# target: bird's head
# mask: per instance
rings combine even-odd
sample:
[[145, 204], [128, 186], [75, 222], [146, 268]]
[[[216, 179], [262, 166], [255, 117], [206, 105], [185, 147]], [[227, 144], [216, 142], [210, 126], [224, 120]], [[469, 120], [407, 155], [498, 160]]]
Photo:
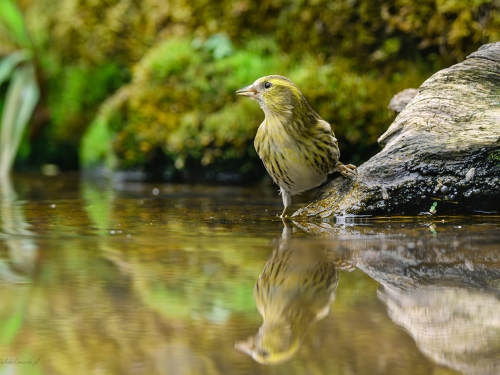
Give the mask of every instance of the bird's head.
[[299, 350], [301, 337], [297, 333], [293, 333], [289, 324], [264, 324], [256, 335], [250, 337], [244, 341], [239, 341], [235, 343], [235, 348], [251, 356], [256, 361], [262, 364], [277, 364], [285, 362], [292, 358], [294, 354]]
[[258, 79], [252, 84], [236, 91], [237, 95], [245, 96], [258, 102], [266, 115], [284, 117], [290, 117], [298, 108], [302, 111], [310, 111], [314, 113], [308, 104], [297, 86], [289, 79], [283, 76], [277, 75], [269, 75]]

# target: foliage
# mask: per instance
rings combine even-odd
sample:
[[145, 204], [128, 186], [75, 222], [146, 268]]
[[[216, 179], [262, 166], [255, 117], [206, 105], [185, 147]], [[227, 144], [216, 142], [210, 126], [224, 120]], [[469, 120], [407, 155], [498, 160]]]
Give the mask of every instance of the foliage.
[[54, 163], [65, 169], [75, 169], [78, 164], [78, 150], [84, 133], [94, 118], [99, 105], [127, 79], [128, 75], [127, 70], [113, 62], [108, 62], [98, 66], [94, 66], [83, 63], [76, 63], [65, 66], [45, 55], [40, 64], [42, 70], [48, 73], [43, 83], [44, 94], [41, 105], [47, 109], [38, 118], [38, 123], [33, 125], [31, 153], [27, 162], [37, 166], [44, 163]]
[[0, 178], [3, 178], [10, 172], [25, 129], [33, 112], [39, 97], [39, 91], [34, 64], [32, 60], [32, 49], [23, 20], [22, 16], [14, 2], [7, 0], [0, 3], [0, 30], [18, 48], [0, 60], [0, 85], [7, 81], [11, 81], [6, 92], [4, 105], [1, 113], [0, 130]]
[[492, 152], [488, 155], [488, 159], [492, 161], [496, 164], [500, 166], [500, 151], [496, 152]]
[[333, 55], [350, 57], [360, 64], [364, 64], [368, 61], [386, 61], [398, 57], [415, 57], [423, 48], [431, 52], [439, 52], [454, 60], [459, 60], [482, 44], [498, 40], [500, 35], [500, 14], [497, 2], [489, 0], [386, 0], [382, 1], [360, 0], [354, 2], [350, 0], [299, 2], [291, 0], [265, 0], [258, 2], [243, 0], [236, 2], [225, 0], [190, 1], [178, 0], [167, 2], [160, 0], [98, 2], [90, 0], [21, 0], [32, 22], [44, 27], [48, 24], [54, 24], [50, 31], [50, 39], [57, 41], [60, 49], [65, 52], [63, 59], [72, 60], [75, 55], [86, 61], [100, 62], [112, 59], [127, 63], [136, 62], [159, 39], [164, 39], [174, 35], [192, 35], [205, 38], [217, 33], [225, 33], [238, 44], [254, 38], [258, 35], [272, 35], [283, 50], [308, 51], [325, 54], [326, 58]]
[[[340, 141], [343, 157], [357, 163], [371, 155], [377, 147], [374, 141], [390, 120], [385, 111], [388, 99], [401, 89], [419, 84], [437, 69], [459, 61], [482, 44], [500, 40], [500, 12], [498, 3], [490, 0], [386, 0], [379, 2], [360, 0], [297, 2], [290, 0], [193, 1], [177, 0], [167, 2], [160, 0], [95, 2], [90, 0], [19, 0], [37, 47], [43, 95], [41, 106], [46, 116], [33, 127], [30, 163], [45, 161], [61, 163], [74, 159], [82, 136], [92, 122], [92, 128], [106, 125], [107, 142], [114, 140], [112, 145], [98, 143], [98, 133], [90, 129], [79, 155], [86, 167], [116, 156], [119, 163], [107, 163], [120, 168], [157, 165], [174, 173], [179, 168], [193, 172], [201, 166], [218, 173], [229, 168], [240, 173], [261, 174], [263, 170], [253, 170], [255, 153], [250, 140], [262, 114], [254, 104], [235, 101], [233, 90], [251, 82], [259, 76], [278, 72], [295, 79], [316, 111], [333, 123]], [[0, 54], [10, 50], [0, 29]], [[265, 53], [251, 46], [260, 43], [273, 47]], [[88, 144], [99, 145], [94, 151]]]
[[0, 2], [0, 34], [2, 42], [0, 51], [1, 51], [6, 55], [20, 48], [25, 48], [29, 49], [32, 47], [31, 42], [26, 29], [22, 15], [19, 10], [14, 1], [8, 0]]
[[[102, 121], [106, 122], [110, 130], [116, 132], [114, 150], [124, 168], [142, 165], [155, 155], [155, 150], [159, 147], [168, 154], [179, 169], [183, 168], [188, 159], [201, 160], [201, 164], [206, 166], [213, 163], [214, 159], [227, 164], [240, 160], [238, 167], [240, 172], [251, 168], [251, 160], [255, 155], [251, 143], [257, 124], [253, 119], [260, 111], [254, 103], [228, 104], [234, 101], [234, 93], [242, 83], [253, 79], [253, 74], [277, 70], [278, 58], [268, 48], [275, 48], [274, 43], [264, 40], [251, 44], [247, 51], [239, 51], [224, 59], [220, 52], [221, 48], [213, 44], [209, 49], [205, 44], [195, 48], [188, 39], [172, 39], [161, 43], [150, 51], [134, 68], [132, 82], [119, 90], [102, 108], [101, 114], [89, 131], [90, 138], [96, 127], [102, 127]], [[90, 148], [83, 148], [82, 156], [89, 155], [89, 159], [84, 159], [84, 165], [90, 165], [95, 158]], [[225, 51], [232, 51], [229, 40], [220, 37]], [[92, 146], [93, 142], [85, 141], [84, 145]], [[254, 54], [261, 58], [253, 58]]]
[[[242, 49], [224, 48], [232, 54], [223, 58], [215, 54], [217, 50], [195, 40], [173, 38], [159, 43], [135, 66], [131, 84], [123, 87], [104, 105], [100, 115], [87, 134], [82, 152], [84, 166], [90, 166], [100, 160], [96, 155], [112, 155], [95, 147], [95, 142], [105, 123], [109, 133], [117, 132], [113, 144], [113, 151], [122, 168], [142, 166], [156, 156], [155, 150], [160, 148], [168, 155], [177, 169], [184, 169], [189, 161], [199, 161], [188, 165], [190, 169], [210, 171], [213, 166], [251, 177], [260, 164], [253, 147], [253, 140], [257, 128], [264, 117], [257, 103], [237, 98], [234, 93], [240, 87], [251, 83], [258, 77], [272, 73], [288, 75], [302, 90], [317, 112], [332, 123], [348, 158], [353, 158], [356, 152], [371, 147], [388, 122], [386, 105], [393, 93], [409, 85], [417, 85], [427, 76], [414, 64], [405, 64], [401, 73], [386, 77], [355, 72], [347, 59], [338, 58], [328, 62], [321, 61], [317, 56], [306, 54], [299, 60], [284, 52], [269, 38], [259, 38], [251, 41]], [[217, 36], [225, 46], [230, 42]], [[212, 45], [212, 38], [206, 41]], [[401, 76], [411, 78], [402, 80]]]

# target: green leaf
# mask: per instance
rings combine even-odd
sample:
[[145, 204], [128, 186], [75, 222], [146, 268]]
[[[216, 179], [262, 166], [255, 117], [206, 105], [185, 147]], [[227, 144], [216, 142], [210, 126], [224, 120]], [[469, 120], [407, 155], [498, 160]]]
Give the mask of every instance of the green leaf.
[[24, 21], [23, 16], [21, 12], [13, 0], [0, 0], [0, 25], [9, 33], [19, 46], [26, 47], [30, 47], [31, 45], [27, 32]]
[[10, 78], [16, 66], [20, 63], [29, 59], [30, 57], [28, 53], [24, 50], [20, 50], [12, 53], [6, 57], [0, 60], [0, 85], [5, 81]]
[[30, 64], [17, 68], [14, 72], [6, 94], [5, 104], [0, 124], [0, 176], [4, 176], [9, 173], [15, 158], [24, 130], [27, 125], [35, 107], [39, 97], [39, 90], [36, 78], [34, 66]]

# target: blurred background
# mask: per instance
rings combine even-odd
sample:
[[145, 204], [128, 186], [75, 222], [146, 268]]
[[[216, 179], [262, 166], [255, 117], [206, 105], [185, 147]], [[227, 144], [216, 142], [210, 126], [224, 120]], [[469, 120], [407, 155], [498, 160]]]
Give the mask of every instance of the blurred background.
[[394, 119], [387, 106], [393, 95], [407, 87], [417, 87], [434, 72], [460, 61], [483, 44], [500, 40], [500, 0], [316, 0], [312, 1], [270, 0], [256, 1], [116, 0], [1, 0], [0, 5], [0, 176], [13, 168], [20, 171], [40, 171], [49, 175], [68, 170], [132, 171], [141, 179], [173, 181], [206, 181], [243, 183], [263, 177], [266, 173], [253, 148], [253, 137], [264, 115], [256, 103], [236, 97], [234, 92], [262, 75], [277, 74], [288, 76], [298, 85], [314, 109], [332, 125], [339, 140], [343, 162], [360, 164], [380, 149], [376, 141]]
[[[500, 261], [498, 254], [498, 219], [428, 217], [382, 222], [296, 224], [291, 239], [277, 215], [283, 207], [275, 189], [243, 186], [268, 176], [252, 145], [255, 133], [264, 116], [256, 102], [236, 97], [235, 91], [267, 74], [282, 74], [294, 80], [314, 109], [331, 124], [339, 140], [343, 163], [361, 164], [380, 149], [376, 141], [395, 118], [386, 107], [393, 95], [406, 88], [417, 87], [435, 72], [462, 60], [483, 44], [500, 40], [500, 0], [287, 0], [0, 0], [0, 302], [0, 375], [81, 374], [272, 374], [445, 375], [498, 373]], [[330, 252], [339, 265], [357, 263], [356, 271], [341, 270], [339, 286], [329, 315], [310, 328], [294, 358], [280, 367], [262, 366], [234, 348], [234, 343], [255, 335], [263, 321], [253, 297], [253, 287], [275, 248]], [[108, 184], [106, 179], [80, 179], [70, 170], [155, 181]], [[437, 282], [441, 277], [445, 283], [438, 294], [418, 282]], [[2, 362], [15, 359], [40, 361], [31, 367]], [[217, 187], [162, 182], [216, 182]], [[401, 281], [416, 286], [411, 292]], [[11, 184], [8, 174], [18, 171]]]

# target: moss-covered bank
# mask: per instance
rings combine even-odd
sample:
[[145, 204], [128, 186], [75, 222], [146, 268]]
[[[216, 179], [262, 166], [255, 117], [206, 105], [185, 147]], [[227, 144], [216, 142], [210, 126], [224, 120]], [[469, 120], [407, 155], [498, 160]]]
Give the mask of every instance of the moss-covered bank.
[[[42, 99], [33, 119], [30, 136], [24, 147], [24, 165], [33, 166], [49, 162], [71, 169], [79, 166], [78, 154], [84, 167], [105, 163], [114, 168], [143, 168], [172, 177], [204, 172], [208, 177], [231, 173], [249, 178], [262, 175], [264, 171], [256, 162], [251, 140], [262, 115], [253, 103], [242, 104], [234, 100], [233, 91], [264, 74], [281, 73], [295, 80], [315, 109], [333, 124], [340, 139], [344, 159], [357, 163], [374, 153], [376, 136], [390, 123], [386, 110], [388, 99], [403, 88], [418, 85], [439, 68], [461, 60], [480, 45], [500, 39], [500, 14], [498, 5], [492, 1], [385, 0], [381, 2], [343, 0], [332, 2], [325, 0], [298, 3], [293, 1], [174, 1], [146, 0], [139, 2], [116, 0], [105, 2], [66, 0], [20, 0], [20, 4], [37, 51], [38, 76], [42, 90]], [[0, 34], [0, 56], [9, 53], [15, 47]], [[85, 133], [86, 139], [81, 150], [81, 140]]]
[[[300, 87], [317, 112], [332, 123], [339, 138], [345, 159], [359, 159], [369, 151], [388, 121], [388, 113], [385, 107], [394, 91], [422, 80], [417, 64], [409, 64], [400, 75], [382, 76], [369, 73], [361, 74], [351, 67], [348, 59], [340, 58], [327, 62], [311, 54], [304, 54], [300, 59], [283, 51], [270, 39], [259, 38], [251, 41], [242, 49], [234, 49], [226, 36], [217, 34], [200, 45], [187, 38], [166, 40], [155, 47], [135, 66], [131, 83], [122, 87], [104, 104], [99, 115], [88, 131], [82, 147], [82, 160], [85, 166], [93, 166], [107, 160], [107, 164], [123, 168], [134, 168], [158, 162], [159, 155], [167, 155], [163, 160], [168, 176], [183, 170], [201, 173], [207, 178], [225, 179], [229, 175], [251, 178], [259, 176], [263, 170], [253, 147], [253, 140], [257, 128], [264, 116], [256, 103], [239, 100], [234, 93], [238, 88], [254, 81], [258, 77], [272, 73], [287, 75]], [[222, 47], [226, 54], [223, 58], [215, 55]], [[106, 142], [99, 142], [103, 132], [108, 135]]]

